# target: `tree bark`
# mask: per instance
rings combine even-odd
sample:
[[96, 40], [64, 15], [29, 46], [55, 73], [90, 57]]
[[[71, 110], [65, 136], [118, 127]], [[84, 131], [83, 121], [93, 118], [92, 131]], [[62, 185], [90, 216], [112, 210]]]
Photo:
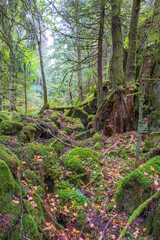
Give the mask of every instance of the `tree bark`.
[[40, 63], [42, 78], [43, 86], [43, 90], [44, 104], [41, 110], [42, 111], [43, 111], [47, 108], [49, 107], [48, 100], [47, 91], [45, 75], [43, 62], [42, 47], [42, 36], [41, 25], [40, 21], [39, 12], [37, 6], [36, 0], [34, 0], [35, 5], [36, 9], [36, 12], [38, 20], [38, 25], [39, 35], [39, 39], [38, 36], [34, 14], [32, 3], [32, 0], [30, 0], [30, 6], [32, 14], [33, 24], [36, 37], [37, 40], [39, 53]]
[[13, 41], [12, 37], [11, 32], [8, 32], [8, 38], [10, 42], [9, 45], [9, 50], [10, 66], [10, 79], [9, 90], [9, 94], [10, 110], [12, 111], [16, 111], [15, 94], [15, 89], [16, 91], [15, 86], [15, 62], [13, 48]]
[[110, 73], [110, 78], [112, 87], [116, 88], [119, 85], [123, 84], [124, 77], [123, 66], [123, 47], [122, 34], [121, 25], [120, 14], [121, 4], [121, 0], [111, 0], [112, 16], [112, 24], [111, 28], [112, 32], [112, 55]]
[[26, 79], [26, 63], [24, 63], [24, 83], [25, 97], [25, 115], [27, 115], [27, 91], [26, 86], [27, 88]]
[[78, 64], [78, 80], [79, 94], [81, 102], [83, 99], [83, 94], [82, 79], [82, 67], [81, 63], [82, 59], [81, 56], [80, 41], [80, 25], [79, 20], [80, 22], [79, 15], [79, 1], [76, 0], [76, 44], [77, 48]]
[[102, 72], [102, 67], [103, 63], [102, 58], [103, 55], [102, 50], [103, 37], [104, 29], [104, 25], [105, 9], [105, 1], [103, 0], [101, 0], [101, 5], [100, 12], [101, 10], [100, 17], [100, 25], [99, 29], [98, 44], [98, 92], [97, 103], [98, 103], [97, 105], [99, 106], [103, 100], [103, 88], [102, 83], [103, 79]]
[[125, 82], [127, 85], [134, 84], [135, 82], [135, 78], [136, 62], [136, 58], [137, 40], [138, 23], [140, 7], [141, 0], [135, 0], [133, 1], [131, 19], [130, 26], [129, 39], [128, 52], [126, 68], [125, 81]]

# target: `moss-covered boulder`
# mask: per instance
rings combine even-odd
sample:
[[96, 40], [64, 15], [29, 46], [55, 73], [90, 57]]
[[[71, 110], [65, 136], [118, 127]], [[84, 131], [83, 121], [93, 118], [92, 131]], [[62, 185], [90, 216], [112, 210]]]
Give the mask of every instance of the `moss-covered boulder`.
[[62, 157], [62, 160], [67, 169], [67, 171], [65, 175], [64, 176], [66, 180], [75, 185], [79, 185], [79, 186], [85, 183], [86, 184], [91, 181], [94, 181], [91, 183], [95, 184], [93, 183], [100, 181], [103, 177], [100, 173], [102, 169], [100, 165], [103, 163], [99, 160], [102, 156], [95, 151], [87, 148], [77, 147], [67, 152], [67, 154], [66, 155]]
[[2, 206], [3, 205], [7, 203], [10, 202], [13, 194], [14, 186], [14, 182], [13, 177], [10, 170], [8, 166], [4, 161], [0, 159], [0, 178], [1, 182], [0, 187], [0, 209]]
[[54, 181], [59, 179], [62, 173], [61, 174], [61, 169], [58, 162], [56, 158], [56, 153], [54, 148], [53, 147], [45, 146], [43, 144], [31, 143], [33, 144], [28, 144], [28, 146], [17, 149], [16, 152], [17, 156], [21, 159], [24, 166], [25, 171], [27, 169], [33, 171], [37, 176], [37, 178], [41, 179], [41, 180], [46, 182], [46, 184], [50, 187], [50, 191], [54, 189]]
[[5, 120], [9, 121], [8, 115], [7, 117], [4, 113], [1, 113], [0, 111], [0, 121], [1, 123], [4, 119]]
[[29, 124], [23, 128], [23, 131], [26, 136], [28, 141], [30, 141], [35, 138], [37, 129], [37, 126], [34, 124]]
[[133, 213], [134, 210], [147, 199], [151, 196], [152, 192], [152, 185], [155, 179], [156, 182], [158, 177], [160, 176], [160, 156], [158, 156], [151, 159], [144, 164], [142, 165], [130, 174], [128, 175], [123, 179], [119, 181], [116, 193], [116, 200], [117, 208], [119, 211], [123, 209], [127, 211], [129, 213]]
[[19, 122], [9, 121], [3, 120], [0, 124], [0, 131], [1, 135], [14, 135], [21, 131], [23, 127], [23, 124]]
[[149, 136], [145, 141], [145, 143], [144, 147], [143, 152], [148, 152], [153, 149], [156, 148], [160, 148], [160, 132], [152, 132]]
[[150, 132], [160, 132], [160, 111], [153, 111], [150, 116], [150, 121], [149, 126]]
[[71, 108], [69, 112], [68, 113], [69, 118], [70, 117], [83, 119], [87, 119], [88, 117], [90, 115], [81, 108], [78, 108], [74, 107], [76, 108]]
[[8, 166], [14, 177], [16, 177], [17, 173], [18, 164], [19, 165], [21, 165], [21, 163], [19, 159], [18, 159], [16, 155], [15, 155], [7, 148], [2, 144], [0, 144], [0, 159], [4, 161]]

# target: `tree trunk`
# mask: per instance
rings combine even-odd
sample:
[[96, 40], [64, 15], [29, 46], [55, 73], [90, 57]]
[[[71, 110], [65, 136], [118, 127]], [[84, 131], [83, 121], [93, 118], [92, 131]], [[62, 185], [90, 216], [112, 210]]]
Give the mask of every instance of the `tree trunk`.
[[35, 5], [36, 9], [36, 12], [38, 20], [39, 37], [38, 39], [38, 35], [36, 26], [35, 17], [34, 17], [35, 15], [33, 10], [32, 1], [30, 0], [30, 6], [32, 14], [33, 24], [36, 37], [38, 45], [39, 54], [40, 62], [41, 72], [42, 76], [43, 88], [44, 104], [41, 110], [42, 111], [43, 111], [49, 107], [47, 94], [47, 90], [45, 76], [43, 61], [42, 50], [42, 45], [41, 47], [42, 43], [42, 35], [40, 19], [38, 10], [36, 0], [34, 0]]
[[100, 25], [99, 29], [98, 44], [98, 92], [97, 103], [98, 103], [97, 105], [99, 106], [103, 100], [103, 89], [102, 82], [103, 78], [102, 73], [102, 55], [103, 57], [102, 51], [103, 35], [104, 29], [104, 25], [105, 9], [105, 4], [104, 0], [101, 0], [101, 7], [100, 12], [101, 10], [100, 17]]
[[76, 44], [77, 48], [78, 64], [78, 80], [79, 94], [81, 102], [83, 99], [83, 94], [82, 79], [82, 67], [81, 63], [82, 59], [81, 56], [80, 41], [80, 25], [79, 20], [80, 22], [79, 15], [79, 2], [76, 0]]
[[141, 0], [134, 0], [133, 2], [131, 18], [130, 26], [129, 39], [128, 54], [127, 58], [126, 71], [125, 78], [125, 82], [127, 85], [134, 84], [135, 82], [135, 78], [136, 62], [136, 58], [137, 40], [138, 22], [139, 17], [140, 5]]
[[8, 38], [10, 42], [9, 49], [10, 66], [10, 79], [9, 90], [9, 94], [10, 110], [12, 111], [16, 111], [15, 96], [15, 89], [16, 91], [15, 86], [15, 62], [13, 50], [13, 41], [11, 33], [9, 31], [8, 36]]
[[25, 115], [27, 115], [27, 95], [26, 82], [26, 63], [24, 63], [24, 84], [25, 98]]
[[119, 85], [123, 84], [124, 77], [123, 68], [123, 45], [122, 36], [121, 25], [120, 14], [121, 4], [121, 0], [111, 0], [112, 14], [112, 50], [113, 48], [111, 63], [110, 75], [110, 79], [112, 84], [112, 87], [116, 88]]

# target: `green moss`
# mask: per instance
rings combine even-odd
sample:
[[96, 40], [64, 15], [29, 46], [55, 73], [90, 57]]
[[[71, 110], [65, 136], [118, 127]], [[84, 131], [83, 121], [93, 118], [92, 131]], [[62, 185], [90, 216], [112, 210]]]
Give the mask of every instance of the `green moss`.
[[14, 188], [14, 181], [11, 173], [7, 164], [1, 159], [0, 160], [0, 177], [1, 181], [0, 188], [0, 208], [5, 204], [11, 201], [12, 196]]
[[21, 163], [19, 159], [7, 148], [4, 145], [0, 144], [0, 159], [6, 162], [6, 163], [9, 167], [11, 172], [12, 172], [13, 176], [16, 177], [17, 175], [17, 171], [18, 165], [21, 165]]
[[58, 155], [60, 155], [62, 152], [63, 154], [63, 152], [65, 148], [65, 147], [61, 142], [57, 141], [55, 143], [50, 146], [54, 147], [55, 150]]
[[5, 114], [0, 112], [0, 121], [1, 123], [4, 119], [5, 120], [9, 121], [9, 119]]
[[0, 131], [2, 135], [12, 135], [16, 134], [22, 130], [23, 124], [18, 122], [9, 121], [3, 120], [0, 124]]
[[93, 136], [94, 132], [93, 133], [91, 129], [89, 130], [88, 130], [84, 132], [76, 134], [75, 137], [76, 140], [83, 140], [92, 136]]
[[154, 236], [155, 236], [157, 240], [160, 240], [160, 226], [159, 228], [160, 224], [160, 201], [159, 199], [157, 206], [155, 210], [155, 212], [152, 225], [150, 226], [153, 226], [153, 230]]
[[94, 151], [90, 149], [85, 148], [77, 147], [68, 152], [62, 159], [63, 162], [69, 172], [69, 174], [68, 175], [64, 175], [65, 179], [75, 185], [81, 186], [83, 183], [88, 184], [91, 180], [92, 184], [98, 179], [97, 183], [102, 179], [97, 178], [97, 174], [98, 176], [100, 171], [101, 173], [101, 165], [100, 167], [101, 161], [99, 160], [101, 155]]
[[30, 141], [35, 138], [36, 133], [37, 129], [37, 126], [30, 124], [29, 124], [26, 126], [25, 127], [23, 130], [24, 134], [27, 136], [27, 140]]
[[153, 132], [160, 131], [160, 111], [153, 111], [150, 116], [150, 122], [149, 127], [151, 132]]
[[56, 158], [56, 153], [54, 148], [52, 147], [45, 146], [42, 144], [32, 143], [27, 145], [29, 145], [30, 146], [23, 148], [23, 147], [16, 150], [16, 153], [22, 161], [26, 163], [25, 168], [26, 169], [33, 171], [38, 177], [42, 170], [43, 168], [44, 173], [41, 177], [41, 180], [45, 180], [45, 178], [49, 178], [53, 181], [59, 179], [62, 173], [58, 162]]
[[83, 194], [80, 190], [76, 188], [72, 185], [64, 181], [60, 182], [59, 182], [58, 186], [57, 186], [55, 191], [58, 196], [58, 197], [60, 201], [63, 206], [67, 204], [69, 207], [72, 203], [74, 199], [75, 202], [74, 203], [74, 206], [81, 206], [85, 203], [89, 204], [90, 203], [89, 201]]
[[73, 157], [78, 156], [78, 158], [82, 161], [88, 162], [93, 161], [99, 163], [101, 163], [99, 159], [102, 157], [103, 157], [103, 155], [98, 153], [95, 151], [88, 148], [77, 147], [73, 149], [68, 152], [67, 151], [67, 155], [68, 157], [72, 156]]
[[92, 114], [88, 116], [88, 120], [89, 122], [93, 120], [92, 119], [96, 116]]
[[130, 174], [128, 175], [118, 183], [118, 187], [116, 193], [116, 197], [117, 209], [119, 210], [124, 209], [128, 212], [131, 213], [141, 204], [147, 199], [150, 197], [151, 193], [151, 184], [153, 183], [154, 179], [153, 177], [155, 173], [159, 175], [160, 175], [160, 157], [158, 156], [156, 157], [151, 159], [146, 163], [142, 166], [138, 168]]
[[101, 146], [99, 142], [97, 142], [94, 146], [94, 150], [100, 150], [101, 148]]
[[27, 141], [27, 137], [23, 131], [20, 131], [17, 135], [18, 139], [23, 142], [26, 142]]
[[69, 117], [78, 118], [83, 119], [87, 119], [88, 117], [88, 113], [86, 112], [81, 108], [71, 108], [68, 114]]
[[95, 133], [93, 137], [93, 142], [96, 143], [100, 141], [101, 139], [101, 137], [99, 133]]
[[160, 136], [160, 132], [152, 132], [149, 136], [145, 141], [145, 143], [143, 151], [146, 152], [147, 152], [153, 149], [153, 148], [158, 147], [156, 148], [160, 147], [160, 140], [159, 142]]

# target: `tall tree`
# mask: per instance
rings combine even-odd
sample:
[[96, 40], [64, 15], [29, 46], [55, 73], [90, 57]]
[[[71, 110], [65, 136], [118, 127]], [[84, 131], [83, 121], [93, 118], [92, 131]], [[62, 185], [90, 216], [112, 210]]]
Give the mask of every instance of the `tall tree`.
[[134, 84], [135, 80], [136, 63], [136, 59], [137, 41], [138, 21], [139, 17], [140, 6], [141, 0], [133, 0], [132, 10], [130, 26], [129, 37], [128, 53], [127, 60], [125, 78], [125, 83], [130, 84]]
[[103, 54], [103, 49], [102, 45], [103, 41], [104, 25], [105, 11], [105, 0], [101, 0], [100, 5], [100, 22], [99, 27], [98, 44], [98, 72], [97, 70], [98, 74], [98, 96], [97, 101], [98, 99], [98, 104], [99, 106], [103, 99], [103, 94], [102, 77], [103, 79], [102, 72], [102, 66], [103, 62], [102, 58]]
[[44, 67], [42, 51], [42, 32], [40, 16], [39, 11], [38, 9], [36, 0], [34, 0], [36, 16], [37, 16], [38, 25], [38, 29], [36, 26], [35, 14], [33, 8], [32, 0], [29, 0], [30, 6], [31, 11], [32, 15], [34, 29], [37, 41], [39, 53], [40, 63], [42, 77], [43, 87], [44, 104], [41, 110], [42, 111], [48, 108], [49, 106], [47, 93], [47, 89], [45, 76]]
[[122, 38], [121, 21], [120, 17], [121, 11], [121, 0], [111, 0], [112, 16], [112, 21], [111, 19], [112, 24], [111, 28], [112, 34], [112, 56], [111, 61], [110, 76], [112, 87], [114, 87], [114, 88], [118, 85], [123, 84], [124, 77], [123, 66], [123, 42]]

